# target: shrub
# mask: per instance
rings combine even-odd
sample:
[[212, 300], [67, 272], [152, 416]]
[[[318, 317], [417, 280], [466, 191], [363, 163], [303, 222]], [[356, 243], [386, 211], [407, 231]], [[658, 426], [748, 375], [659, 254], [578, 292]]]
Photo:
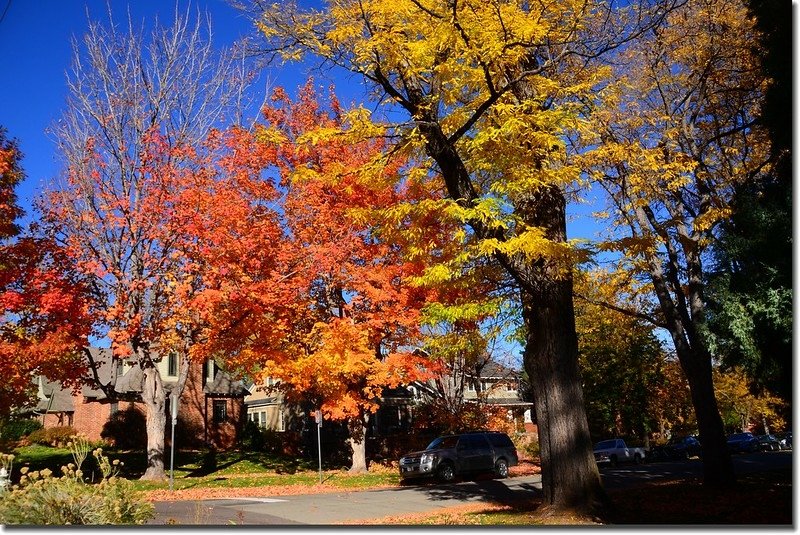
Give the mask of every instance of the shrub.
[[31, 433], [27, 438], [33, 443], [44, 445], [58, 447], [66, 444], [69, 442], [70, 438], [77, 434], [75, 429], [70, 426], [61, 426], [63, 427], [42, 428]]
[[57, 478], [48, 470], [23, 474], [20, 484], [11, 491], [5, 493], [0, 501], [0, 524], [49, 525], [111, 525], [142, 524], [153, 517], [153, 505], [137, 499], [131, 482], [115, 477], [113, 466], [98, 448], [93, 454], [102, 468], [104, 478], [97, 484], [88, 484], [83, 481], [81, 471], [70, 467], [62, 467], [62, 476]]
[[38, 420], [27, 418], [22, 419], [14, 419], [5, 422], [0, 429], [0, 437], [5, 440], [14, 441], [18, 440], [27, 435], [42, 428], [42, 424]]
[[514, 433], [511, 437], [521, 458], [532, 460], [540, 459], [540, 450], [539, 446], [538, 435], [533, 433]]

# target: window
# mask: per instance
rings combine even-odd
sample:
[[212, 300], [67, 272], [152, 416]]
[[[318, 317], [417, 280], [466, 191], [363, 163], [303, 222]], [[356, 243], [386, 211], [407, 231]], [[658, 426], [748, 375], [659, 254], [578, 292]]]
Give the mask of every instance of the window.
[[110, 405], [110, 414], [113, 415], [117, 413], [119, 409], [118, 407], [118, 403], [116, 402], [112, 402]]
[[223, 399], [224, 400], [213, 400], [213, 421], [216, 423], [221, 423], [227, 421], [227, 401]]
[[511, 391], [515, 391], [516, 389], [515, 385], [513, 381], [509, 381], [507, 382], [506, 383], [506, 390], [510, 392]]
[[177, 376], [178, 371], [178, 367], [177, 356], [174, 352], [170, 352], [168, 356], [168, 370], [167, 375], [173, 377]]
[[473, 381], [469, 380], [467, 382], [467, 391], [472, 392], [476, 391], [475, 390], [475, 384]]
[[266, 411], [262, 411], [259, 413], [260, 421], [260, 427], [262, 427], [262, 428], [266, 427]]
[[123, 363], [122, 359], [117, 359], [116, 364], [116, 373], [118, 377], [122, 376], [123, 374]]

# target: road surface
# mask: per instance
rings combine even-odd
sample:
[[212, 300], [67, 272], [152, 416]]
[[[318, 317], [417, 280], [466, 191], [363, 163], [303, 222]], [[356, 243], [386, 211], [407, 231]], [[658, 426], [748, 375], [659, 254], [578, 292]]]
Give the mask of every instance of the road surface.
[[[378, 490], [269, 497], [267, 487], [263, 497], [236, 498], [194, 501], [156, 502], [156, 516], [149, 524], [206, 525], [327, 525], [378, 519], [390, 516], [429, 512], [469, 503], [510, 503], [521, 499], [532, 498], [541, 490], [541, 476], [536, 475], [504, 479], [487, 479], [446, 484], [425, 484]], [[610, 489], [632, 487], [649, 481], [702, 476], [702, 464], [698, 459], [686, 461], [663, 462], [605, 468], [601, 472], [605, 486]], [[737, 455], [733, 459], [738, 474], [770, 470], [792, 470], [792, 451], [782, 451]]]

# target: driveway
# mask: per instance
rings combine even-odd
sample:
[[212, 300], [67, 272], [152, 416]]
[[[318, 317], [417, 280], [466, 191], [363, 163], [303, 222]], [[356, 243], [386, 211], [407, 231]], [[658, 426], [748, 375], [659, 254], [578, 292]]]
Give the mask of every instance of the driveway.
[[[538, 474], [501, 480], [491, 479], [446, 484], [425, 484], [378, 490], [270, 497], [266, 487], [264, 497], [236, 498], [195, 501], [156, 502], [156, 516], [149, 524], [213, 525], [325, 525], [381, 518], [391, 516], [433, 511], [469, 503], [506, 503], [533, 498], [541, 488], [541, 479]], [[605, 486], [610, 489], [636, 486], [650, 481], [702, 477], [702, 462], [695, 460], [652, 463], [600, 470]], [[737, 474], [771, 470], [792, 470], [792, 451], [736, 455], [733, 459]]]

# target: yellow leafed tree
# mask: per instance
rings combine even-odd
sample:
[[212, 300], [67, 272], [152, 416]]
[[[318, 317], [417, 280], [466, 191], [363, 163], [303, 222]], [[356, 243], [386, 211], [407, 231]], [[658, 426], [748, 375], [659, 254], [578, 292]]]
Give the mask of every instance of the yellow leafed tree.
[[723, 0], [691, 0], [667, 16], [666, 23], [617, 55], [615, 82], [603, 89], [604, 102], [583, 131], [585, 145], [595, 149], [584, 154], [584, 166], [593, 170], [591, 176], [608, 198], [609, 232], [601, 248], [615, 256], [618, 271], [647, 278], [659, 307], [655, 323], [669, 332], [682, 368], [690, 385], [704, 454], [704, 481], [709, 484], [729, 484], [735, 477], [712, 384], [712, 356], [705, 322], [704, 267], [718, 224], [730, 215], [734, 184], [752, 179], [765, 169], [769, 149], [764, 132], [757, 123], [758, 107], [765, 84], [754, 58], [755, 29], [743, 2]]
[[[375, 100], [383, 105], [372, 117], [362, 108], [349, 115], [349, 134], [383, 135], [397, 140], [394, 150], [416, 160], [420, 169], [436, 171], [447, 197], [440, 211], [463, 224], [464, 262], [482, 256], [498, 263], [517, 287], [527, 333], [524, 363], [537, 395], [536, 416], [539, 425], [544, 499], [547, 508], [598, 511], [606, 501], [592, 452], [578, 373], [571, 272], [576, 252], [567, 239], [565, 207], [569, 190], [580, 178], [580, 170], [569, 161], [565, 133], [580, 126], [595, 88], [610, 72], [593, 60], [636, 32], [633, 21], [641, 28], [663, 16], [663, 8], [655, 18], [633, 8], [617, 9], [597, 0], [545, 0], [539, 3], [474, 0], [339, 0], [317, 10], [286, 4], [267, 6], [253, 2], [254, 20], [266, 39], [263, 53], [285, 61], [311, 57], [359, 75], [368, 85]], [[447, 278], [440, 265], [432, 275]]]

